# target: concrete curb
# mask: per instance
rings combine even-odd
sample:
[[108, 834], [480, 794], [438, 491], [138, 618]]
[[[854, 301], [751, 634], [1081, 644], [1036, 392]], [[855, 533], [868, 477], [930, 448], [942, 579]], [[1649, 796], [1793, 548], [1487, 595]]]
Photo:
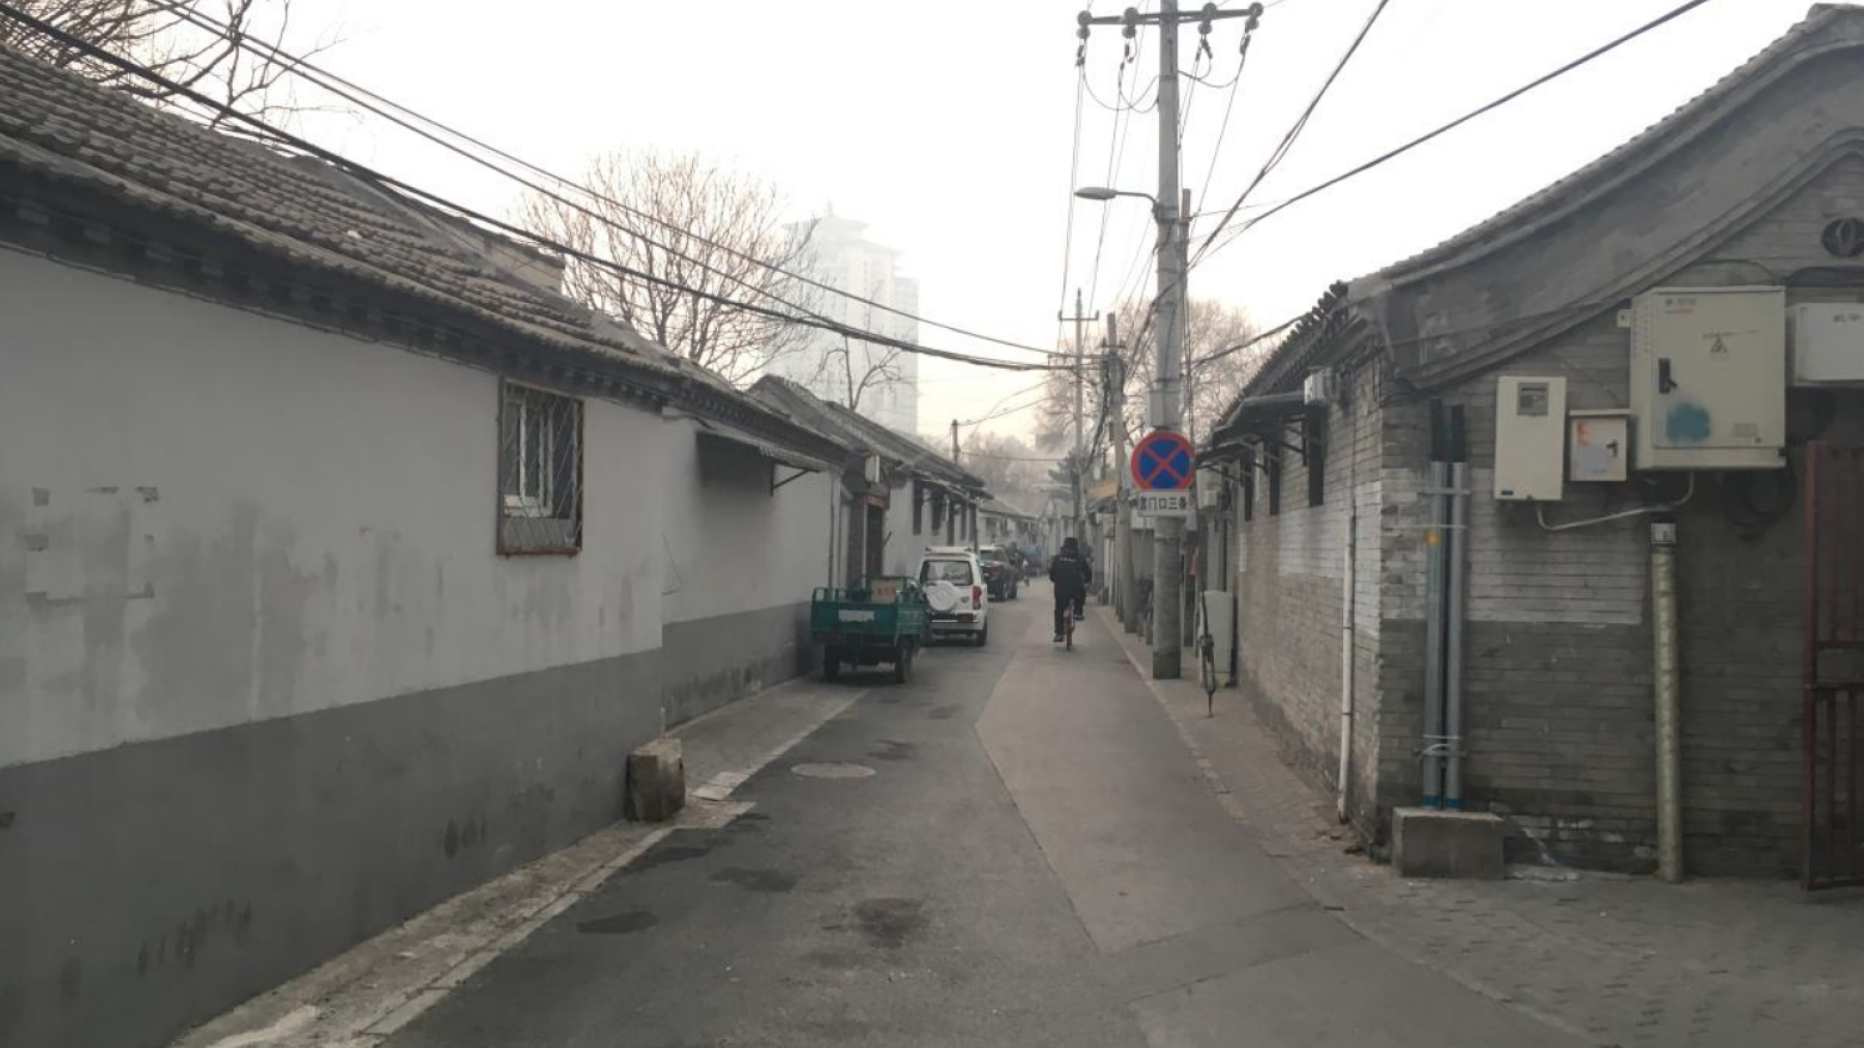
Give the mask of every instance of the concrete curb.
[[[666, 824], [618, 822], [562, 849], [450, 899], [182, 1035], [169, 1048], [375, 1048], [445, 998], [491, 962], [517, 946], [677, 830], [721, 828], [753, 806], [728, 799], [734, 790], [864, 696], [866, 688], [827, 688], [800, 677], [700, 717], [669, 734], [683, 739], [689, 762], [711, 771], [704, 783], [690, 792], [687, 807]], [[779, 740], [724, 771], [725, 751], [743, 753], [746, 748], [697, 742], [692, 735], [718, 743], [732, 742], [735, 721], [749, 725], [753, 744], [775, 735]]]

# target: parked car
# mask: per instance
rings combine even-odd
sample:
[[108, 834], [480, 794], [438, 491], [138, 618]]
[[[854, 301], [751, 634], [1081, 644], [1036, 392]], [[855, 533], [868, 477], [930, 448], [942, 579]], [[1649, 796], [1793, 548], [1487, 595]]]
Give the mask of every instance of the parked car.
[[1009, 551], [1002, 546], [987, 546], [978, 549], [978, 558], [985, 577], [990, 599], [995, 600], [1017, 600], [1021, 578]]
[[919, 579], [931, 612], [931, 629], [934, 637], [956, 637], [969, 639], [979, 647], [987, 644], [989, 595], [983, 569], [977, 556], [967, 547], [928, 547], [920, 564]]

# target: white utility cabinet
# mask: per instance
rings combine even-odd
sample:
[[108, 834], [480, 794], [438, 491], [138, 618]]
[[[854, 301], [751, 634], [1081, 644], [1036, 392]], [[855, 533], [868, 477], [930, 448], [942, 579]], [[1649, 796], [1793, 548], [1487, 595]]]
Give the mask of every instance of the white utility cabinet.
[[1775, 287], [1658, 288], [1633, 299], [1630, 386], [1636, 445], [1635, 461], [1639, 470], [1739, 469], [1780, 468], [1784, 463], [1786, 369], [1784, 288]]
[[1566, 378], [1557, 377], [1502, 376], [1498, 378], [1496, 408], [1494, 498], [1507, 501], [1558, 501], [1564, 497], [1564, 455], [1566, 435]]
[[1854, 302], [1805, 304], [1792, 307], [1792, 337], [1794, 380], [1796, 385], [1813, 386], [1840, 384], [1864, 384], [1864, 304]]

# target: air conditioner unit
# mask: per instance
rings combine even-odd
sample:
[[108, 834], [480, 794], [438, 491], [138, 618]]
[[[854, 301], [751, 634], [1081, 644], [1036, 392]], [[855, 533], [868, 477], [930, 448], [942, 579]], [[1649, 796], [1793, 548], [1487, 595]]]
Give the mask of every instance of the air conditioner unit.
[[1223, 476], [1217, 469], [1197, 469], [1194, 488], [1196, 506], [1202, 509], [1218, 508], [1224, 480]]
[[1340, 380], [1338, 371], [1330, 369], [1322, 369], [1310, 373], [1305, 380], [1303, 390], [1304, 403], [1309, 406], [1328, 406], [1338, 401]]

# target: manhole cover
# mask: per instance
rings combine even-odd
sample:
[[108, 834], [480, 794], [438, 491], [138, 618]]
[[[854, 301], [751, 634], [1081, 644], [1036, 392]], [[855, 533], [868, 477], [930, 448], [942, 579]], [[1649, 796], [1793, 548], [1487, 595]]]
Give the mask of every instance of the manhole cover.
[[807, 777], [830, 779], [855, 779], [873, 776], [876, 772], [873, 768], [858, 764], [839, 762], [827, 762], [825, 763], [803, 763], [792, 766], [791, 771], [795, 774]]

